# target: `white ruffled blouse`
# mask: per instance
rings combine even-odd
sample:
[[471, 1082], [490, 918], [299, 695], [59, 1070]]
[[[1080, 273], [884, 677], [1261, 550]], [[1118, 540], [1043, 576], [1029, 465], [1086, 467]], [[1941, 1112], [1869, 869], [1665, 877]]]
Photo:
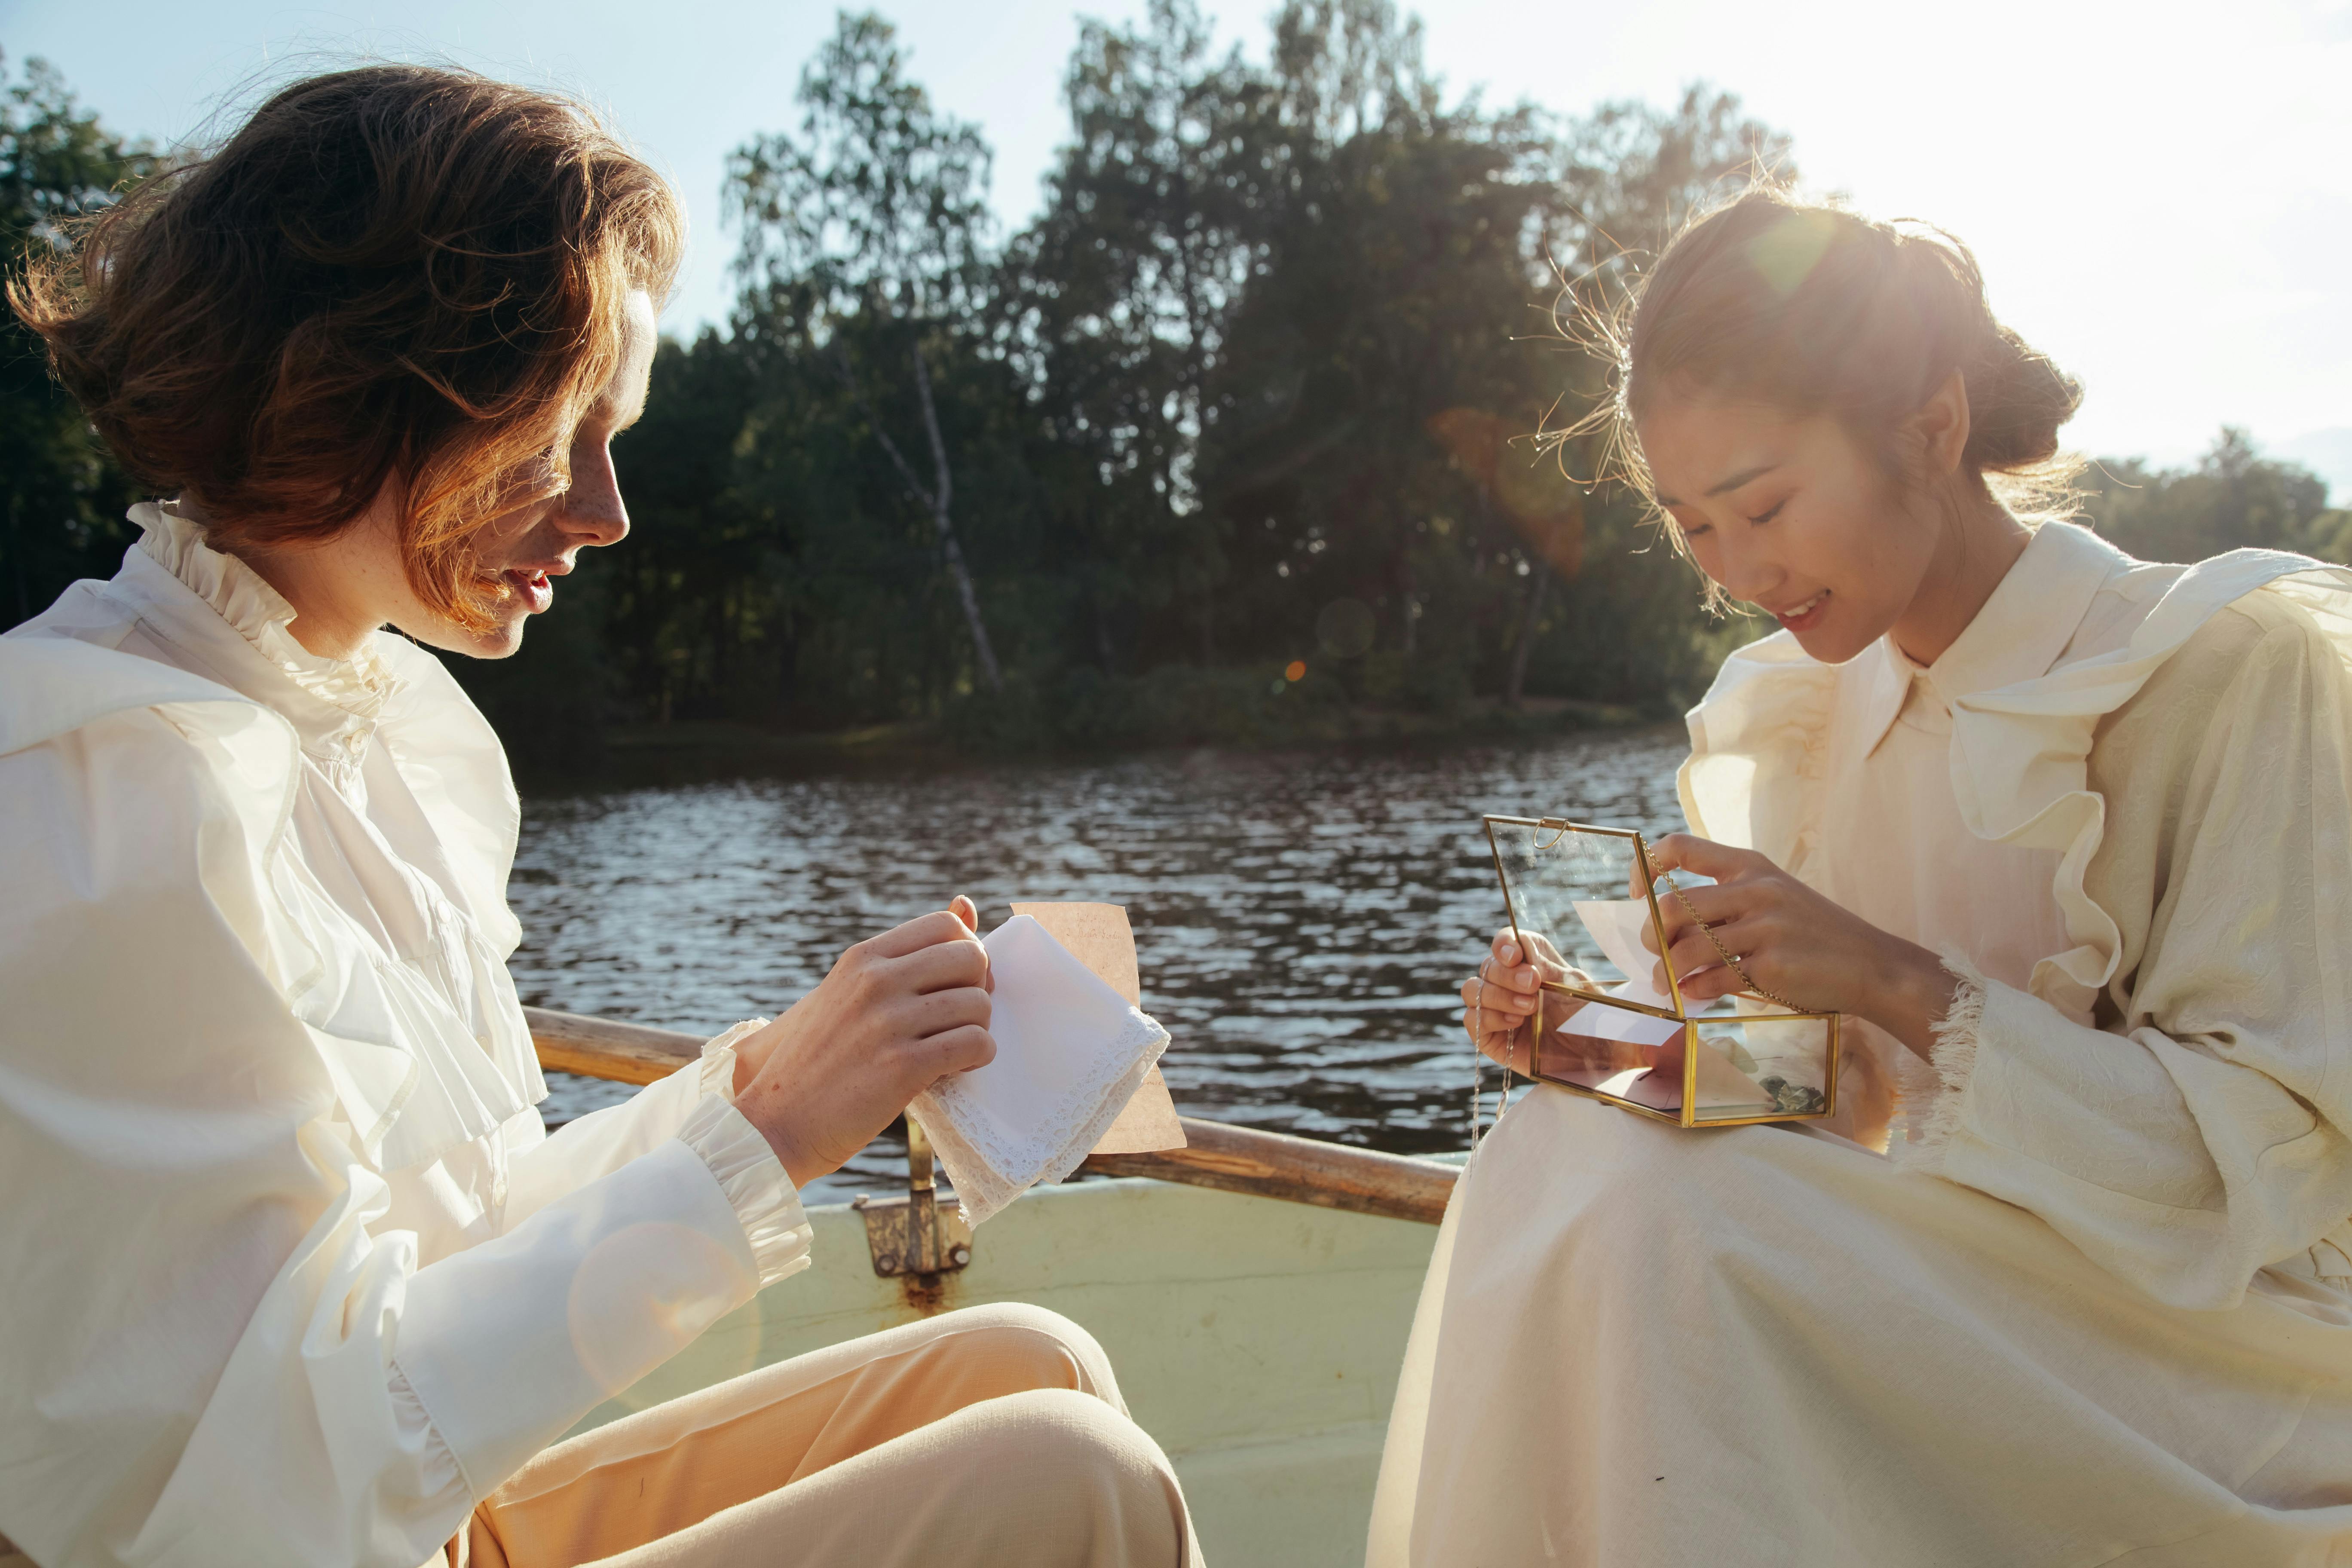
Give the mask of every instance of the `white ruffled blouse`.
[[1884, 640], [1841, 667], [1815, 662], [1784, 632], [1733, 654], [1689, 721], [1694, 751], [1680, 777], [1685, 819], [1699, 835], [1756, 850], [1872, 923], [1941, 952], [1964, 981], [1927, 1065], [1865, 1025], [1844, 1066], [1836, 1131], [2037, 1214], [2102, 1267], [2171, 1306], [2218, 1310], [2234, 1306], [2263, 1270], [2352, 1289], [2352, 573], [2283, 553], [2241, 551], [2190, 567], [2138, 563], [2083, 529], [2042, 527], [1963, 636], [1924, 669]]
[[477, 1501], [600, 1401], [643, 1375], [761, 1287], [807, 1266], [810, 1232], [795, 1192], [763, 1139], [730, 1104], [737, 1026], [676, 1075], [549, 1137], [535, 1105], [546, 1093], [505, 962], [520, 935], [504, 898], [520, 814], [498, 739], [434, 656], [386, 632], [349, 662], [311, 655], [291, 636], [287, 601], [167, 506], [139, 507], [144, 535], [110, 582], [83, 582], [0, 643], [0, 1532], [44, 1564], [416, 1564], [435, 1556]]

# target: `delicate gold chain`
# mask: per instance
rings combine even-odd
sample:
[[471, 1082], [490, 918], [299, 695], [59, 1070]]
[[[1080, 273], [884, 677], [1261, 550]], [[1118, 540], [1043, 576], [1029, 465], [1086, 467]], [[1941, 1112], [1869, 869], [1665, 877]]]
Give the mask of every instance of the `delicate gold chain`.
[[1748, 972], [1739, 959], [1730, 952], [1710, 925], [1700, 917], [1668, 870], [1662, 874], [1671, 892], [1717, 952], [1724, 963], [1738, 976], [1747, 990], [1790, 1012], [1803, 1011], [1791, 1002], [1759, 985]]

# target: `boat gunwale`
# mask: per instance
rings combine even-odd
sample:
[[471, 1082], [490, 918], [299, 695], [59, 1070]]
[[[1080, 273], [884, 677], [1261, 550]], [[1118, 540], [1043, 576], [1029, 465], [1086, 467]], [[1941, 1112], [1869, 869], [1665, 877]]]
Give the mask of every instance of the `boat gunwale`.
[[[1150, 1153], [1090, 1154], [1081, 1169], [1109, 1177], [1139, 1177], [1432, 1225], [1440, 1222], [1460, 1172], [1447, 1163], [1185, 1116], [1181, 1121], [1187, 1146]], [[540, 1007], [523, 1008], [542, 1069], [638, 1085], [652, 1083], [699, 1057], [704, 1041], [690, 1033]]]

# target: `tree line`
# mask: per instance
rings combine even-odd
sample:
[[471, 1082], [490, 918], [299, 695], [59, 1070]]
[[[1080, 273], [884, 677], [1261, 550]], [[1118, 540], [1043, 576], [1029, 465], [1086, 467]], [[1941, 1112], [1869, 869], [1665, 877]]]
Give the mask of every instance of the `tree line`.
[[[1605, 300], [1691, 208], [1762, 170], [1795, 174], [1789, 141], [1706, 87], [1667, 108], [1617, 102], [1579, 118], [1446, 93], [1423, 63], [1418, 24], [1382, 0], [1289, 0], [1260, 58], [1216, 46], [1192, 0], [1156, 0], [1136, 24], [1085, 23], [1063, 85], [1069, 124], [1034, 221], [1007, 236], [989, 217], [990, 151], [980, 132], [932, 105], [887, 21], [847, 14], [803, 72], [782, 129], [746, 140], [726, 174], [740, 293], [728, 330], [661, 345], [646, 416], [616, 450], [634, 519], [628, 544], [589, 555], [516, 660], [461, 672], [520, 754], [554, 763], [589, 758], [614, 728], [718, 720], [793, 732], [923, 721], [968, 747], [1026, 749], [1266, 740], [1344, 731], [1368, 713], [1496, 719], [1567, 700], [1659, 708], [1688, 700], [1754, 622], [1708, 620], [1689, 574], [1625, 493], [1580, 485], [1589, 454], [1538, 451], [1527, 437], [1600, 388], [1600, 369], [1559, 333], [1551, 312], [1569, 285]], [[9, 322], [0, 351], [0, 481], [7, 510], [0, 616], [21, 620], [74, 576], [111, 572], [131, 489]], [[2251, 542], [2347, 558], [2352, 528], [2315, 479], [2225, 431], [2203, 463], [2180, 472], [2113, 460], [2093, 470], [2085, 504], [2093, 521], [2137, 554], [2182, 560]], [[152, 150], [114, 139], [38, 64], [0, 100], [0, 237], [12, 257], [156, 163]]]

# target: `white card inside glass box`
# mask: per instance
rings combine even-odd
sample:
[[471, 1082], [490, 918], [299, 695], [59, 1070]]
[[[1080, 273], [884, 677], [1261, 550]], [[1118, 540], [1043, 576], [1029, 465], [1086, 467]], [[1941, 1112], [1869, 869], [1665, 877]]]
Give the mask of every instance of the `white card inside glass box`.
[[1525, 1075], [1686, 1128], [1820, 1119], [1834, 1113], [1840, 1021], [1834, 1014], [1805, 1014], [1745, 993], [1710, 1001], [1686, 1001], [1669, 963], [1663, 992], [1654, 983], [1664, 925], [1648, 848], [1639, 832], [1565, 821], [1489, 816], [1484, 820], [1515, 933], [1538, 973], [1540, 1004], [1511, 1066]]

